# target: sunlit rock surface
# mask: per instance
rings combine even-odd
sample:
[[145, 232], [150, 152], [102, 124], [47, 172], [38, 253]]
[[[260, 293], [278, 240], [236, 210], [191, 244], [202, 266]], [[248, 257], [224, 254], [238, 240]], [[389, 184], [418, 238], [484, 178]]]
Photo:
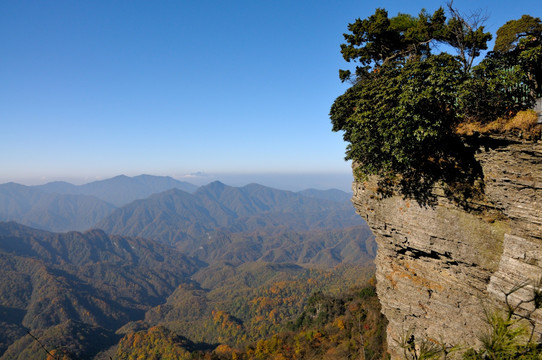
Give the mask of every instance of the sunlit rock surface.
[[[476, 155], [483, 168], [486, 199], [472, 206], [484, 211], [465, 210], [443, 197], [439, 197], [437, 206], [421, 207], [414, 201], [397, 196], [382, 198], [377, 192], [376, 182], [355, 182], [353, 201], [358, 213], [366, 220], [375, 234], [378, 245], [376, 261], [378, 282], [377, 289], [384, 313], [388, 320], [388, 345], [392, 358], [402, 358], [401, 340], [413, 334], [415, 339], [428, 339], [432, 341], [473, 346], [479, 345], [478, 337], [486, 327], [484, 310], [501, 306], [506, 291], [527, 281], [533, 282], [542, 277], [542, 144], [508, 139], [490, 139]], [[508, 297], [513, 303], [528, 298], [532, 290], [528, 285]], [[538, 309], [534, 316], [538, 323], [537, 332], [542, 332], [542, 313]], [[524, 304], [527, 311], [531, 304]]]

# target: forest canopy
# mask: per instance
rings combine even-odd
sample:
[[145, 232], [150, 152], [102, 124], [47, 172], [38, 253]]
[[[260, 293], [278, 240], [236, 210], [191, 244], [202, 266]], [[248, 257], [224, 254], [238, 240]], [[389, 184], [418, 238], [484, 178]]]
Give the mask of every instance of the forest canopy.
[[[354, 161], [356, 178], [363, 180], [372, 175], [379, 176], [381, 188], [392, 188], [424, 204], [431, 203], [430, 189], [438, 182], [445, 184], [450, 194], [461, 184], [475, 185], [481, 175], [471, 150], [467, 148], [458, 131], [465, 124], [475, 124], [480, 129], [497, 120], [509, 120], [521, 111], [532, 108], [536, 97], [541, 96], [542, 68], [542, 21], [526, 14], [520, 20], [511, 20], [498, 30], [494, 51], [489, 51], [484, 59], [476, 65], [475, 59], [488, 48], [488, 43], [493, 37], [483, 26], [485, 18], [481, 13], [463, 14], [449, 3], [446, 10], [441, 7], [431, 15], [423, 9], [417, 16], [401, 13], [391, 18], [385, 9], [377, 9], [374, 14], [365, 19], [358, 19], [348, 25], [348, 32], [344, 34], [345, 43], [341, 44], [341, 54], [345, 60], [356, 64], [354, 70], [338, 70], [341, 81], [351, 83], [351, 87], [336, 99], [330, 110], [333, 131], [343, 131], [343, 137], [347, 143], [346, 158]], [[452, 51], [434, 53], [438, 45]], [[472, 196], [470, 189], [459, 198]]]

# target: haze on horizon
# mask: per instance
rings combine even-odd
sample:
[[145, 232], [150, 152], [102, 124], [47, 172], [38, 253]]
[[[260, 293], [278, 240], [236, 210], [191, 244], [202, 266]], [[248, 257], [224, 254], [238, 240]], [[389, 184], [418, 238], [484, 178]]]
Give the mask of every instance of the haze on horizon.
[[166, 176], [198, 186], [203, 186], [215, 181], [219, 181], [230, 186], [239, 187], [253, 183], [255, 183], [282, 190], [297, 191], [312, 189], [324, 190], [333, 189], [337, 189], [347, 192], [351, 192], [353, 177], [351, 173], [264, 173], [256, 174], [234, 173], [209, 174], [201, 172], [196, 173], [176, 175], [160, 174], [135, 174], [131, 175], [119, 174], [112, 176], [100, 176], [84, 178], [70, 177], [34, 178], [0, 181], [0, 185], [6, 183], [13, 182], [27, 186], [42, 185], [48, 183], [59, 181], [66, 182], [76, 185], [81, 185], [98, 181], [107, 180], [122, 175], [132, 177], [140, 175]]
[[[38, 2], [30, 1], [4, 2], [0, 6], [0, 76], [2, 83], [0, 90], [0, 183], [13, 182], [35, 184], [61, 180], [80, 184], [124, 174], [130, 176], [145, 174], [169, 176], [200, 185], [217, 179], [234, 186], [254, 182], [285, 189], [299, 190], [311, 187], [349, 189], [352, 177], [350, 163], [343, 161], [345, 145], [340, 133], [332, 133], [328, 113], [333, 100], [348, 88], [338, 80], [338, 68], [349, 68], [340, 55], [340, 47], [349, 22], [371, 15], [377, 7], [386, 8], [392, 16], [399, 12], [416, 14], [424, 7], [430, 12], [445, 3], [430, 1], [307, 1], [168, 1], [157, 3], [142, 1], [90, 2]], [[453, 5], [466, 12], [481, 8], [487, 11], [486, 29], [493, 33], [507, 21], [528, 13], [540, 17], [542, 6], [539, 0], [525, 0], [510, 6], [509, 2], [456, 0]], [[186, 174], [200, 174], [190, 180]]]

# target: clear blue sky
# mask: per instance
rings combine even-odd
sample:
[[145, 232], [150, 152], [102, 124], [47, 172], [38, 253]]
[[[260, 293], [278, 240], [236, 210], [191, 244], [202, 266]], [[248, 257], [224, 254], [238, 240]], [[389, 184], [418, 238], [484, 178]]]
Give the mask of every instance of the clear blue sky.
[[[179, 177], [200, 171], [214, 177], [235, 175], [249, 182], [257, 176], [287, 174], [294, 183], [296, 174], [307, 180], [310, 174], [341, 176], [350, 182], [350, 166], [343, 160], [345, 146], [340, 133], [332, 133], [328, 113], [333, 100], [346, 89], [338, 78], [338, 69], [347, 67], [338, 50], [348, 23], [371, 15], [377, 7], [385, 7], [392, 16], [402, 12], [417, 14], [421, 8], [433, 11], [445, 2], [423, 1], [216, 0], [166, 1], [8, 1], [0, 3], [0, 182], [42, 183], [50, 180], [88, 181], [123, 174], [132, 176], [144, 173]], [[479, 8], [487, 10], [489, 17], [486, 26], [493, 34], [506, 20], [519, 18], [524, 13], [542, 17], [542, 1], [477, 1], [455, 0], [456, 7], [466, 12]]]

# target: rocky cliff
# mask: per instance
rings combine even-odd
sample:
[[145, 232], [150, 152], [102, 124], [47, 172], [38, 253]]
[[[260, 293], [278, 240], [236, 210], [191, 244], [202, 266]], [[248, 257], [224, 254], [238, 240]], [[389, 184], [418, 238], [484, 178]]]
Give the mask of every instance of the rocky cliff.
[[[436, 206], [423, 207], [413, 200], [404, 199], [400, 196], [382, 197], [379, 193], [375, 182], [354, 182], [353, 202], [358, 212], [369, 224], [376, 236], [378, 246], [377, 261], [377, 289], [384, 315], [388, 318], [388, 345], [392, 358], [401, 358], [403, 351], [399, 344], [405, 336], [442, 342], [474, 346], [479, 345], [478, 337], [486, 327], [484, 310], [501, 305], [506, 292], [516, 285], [542, 277], [542, 143], [500, 138], [492, 138], [475, 154], [483, 169], [485, 188], [485, 199], [471, 206], [476, 210], [466, 210], [440, 195]], [[532, 288], [528, 285], [510, 297], [511, 301], [517, 302], [530, 296]], [[539, 325], [537, 331], [542, 332], [542, 312], [538, 309], [534, 316]]]

